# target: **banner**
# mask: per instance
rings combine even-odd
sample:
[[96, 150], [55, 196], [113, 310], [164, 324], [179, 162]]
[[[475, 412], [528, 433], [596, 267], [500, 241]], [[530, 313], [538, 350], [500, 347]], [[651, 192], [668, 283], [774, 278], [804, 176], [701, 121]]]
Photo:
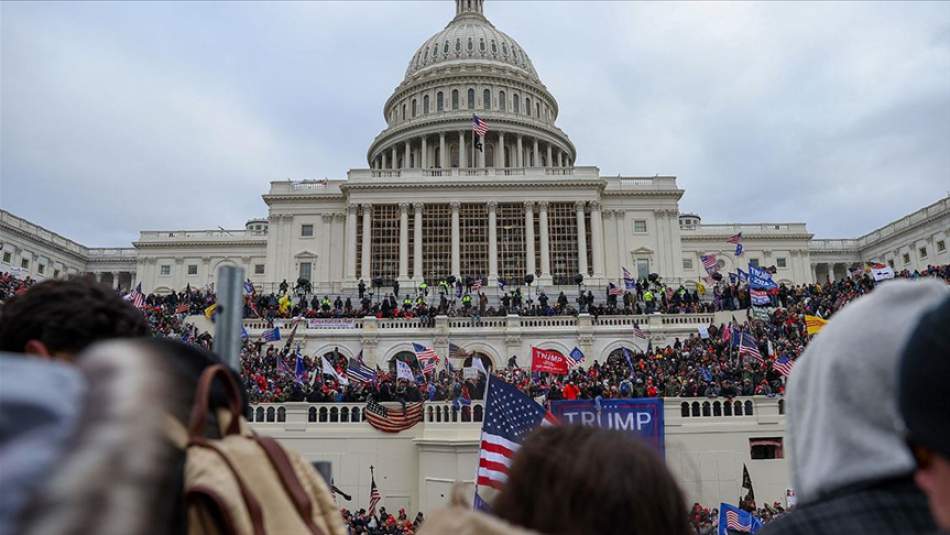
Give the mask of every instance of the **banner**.
[[702, 339], [709, 339], [710, 337], [709, 331], [709, 327], [704, 325], [701, 325], [697, 327], [697, 328], [699, 335]]
[[565, 375], [569, 373], [569, 365], [567, 357], [556, 350], [543, 349], [532, 347], [532, 359], [531, 372], [543, 372], [561, 375]]
[[872, 267], [871, 273], [875, 281], [880, 281], [895, 278], [895, 274], [893, 269], [889, 266], [885, 266], [883, 267]]
[[632, 399], [572, 400], [552, 401], [551, 412], [561, 423], [588, 425], [628, 432], [646, 441], [654, 447], [661, 457], [665, 458], [665, 438], [663, 398], [637, 398]]
[[751, 289], [749, 290], [752, 305], [759, 306], [767, 306], [771, 304], [771, 301], [768, 294], [765, 290], [757, 289]]
[[463, 379], [472, 379], [477, 380], [479, 376], [479, 372], [476, 368], [470, 367], [464, 367], [463, 370]]
[[757, 289], [763, 289], [767, 290], [778, 286], [772, 279], [771, 273], [763, 269], [750, 265], [749, 268], [748, 279], [750, 288]]
[[310, 329], [353, 329], [356, 325], [356, 320], [349, 318], [312, 318], [307, 321], [307, 327]]
[[396, 360], [397, 379], [403, 379], [407, 380], [411, 382], [415, 382], [415, 378], [413, 373], [409, 365], [404, 362], [400, 360]]

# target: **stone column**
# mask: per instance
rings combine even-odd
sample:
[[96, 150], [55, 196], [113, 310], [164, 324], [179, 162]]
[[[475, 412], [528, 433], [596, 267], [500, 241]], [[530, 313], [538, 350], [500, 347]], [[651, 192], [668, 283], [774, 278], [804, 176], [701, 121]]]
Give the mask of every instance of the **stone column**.
[[486, 157], [485, 136], [479, 136], [479, 141], [481, 145], [481, 149], [478, 153], [478, 159], [477, 168], [486, 168]]
[[345, 262], [345, 279], [353, 281], [357, 278], [356, 268], [356, 247], [357, 215], [357, 206], [354, 204], [347, 205], [345, 238], [346, 242], [345, 249], [346, 253]]
[[328, 289], [333, 281], [331, 258], [332, 257], [331, 240], [333, 236], [333, 225], [334, 213], [325, 213], [321, 215], [322, 224], [322, 232], [320, 237], [321, 249], [319, 259], [319, 266], [314, 266], [317, 274], [321, 275], [318, 280], [325, 284]]
[[516, 167], [524, 167], [523, 158], [523, 146], [522, 137], [519, 133], [517, 136], [517, 142]]
[[451, 202], [451, 275], [460, 276], [460, 231], [459, 214], [460, 202]]
[[418, 285], [424, 278], [422, 266], [423, 262], [422, 258], [423, 214], [423, 203], [419, 202], [413, 204], [414, 212], [414, 249], [413, 253], [414, 257], [413, 277]]
[[585, 212], [585, 202], [581, 201], [575, 203], [577, 222], [578, 266], [579, 273], [584, 275], [586, 281], [588, 275], [587, 250], [586, 235]]
[[504, 161], [505, 148], [504, 133], [499, 131], [498, 136], [498, 146], [495, 152], [495, 168], [501, 168], [505, 167], [505, 159]]
[[360, 277], [369, 285], [371, 281], [371, 271], [370, 267], [371, 259], [371, 236], [372, 206], [369, 204], [363, 204], [363, 223], [361, 272]]
[[408, 169], [412, 166], [410, 165], [411, 161], [411, 146], [409, 141], [407, 140], [405, 143], [404, 156], [404, 160], [402, 168], [404, 169]]
[[396, 145], [394, 144], [391, 149], [391, 164], [390, 168], [394, 170], [399, 169], [398, 162], [398, 153]]
[[540, 156], [538, 139], [534, 137], [533, 144], [533, 167], [540, 167]]
[[114, 290], [118, 290], [119, 286], [119, 272], [113, 272], [111, 273], [112, 277], [112, 287]]
[[546, 144], [546, 162], [545, 162], [547, 167], [551, 167], [553, 166], [552, 159], [552, 147], [550, 143]]
[[448, 157], [446, 149], [446, 145], [445, 136], [444, 132], [439, 134], [439, 146], [440, 150], [439, 167], [443, 169], [448, 168]]
[[629, 252], [626, 247], [626, 239], [625, 241], [626, 230], [625, 226], [626, 224], [625, 211], [621, 210], [615, 210], [614, 215], [616, 226], [617, 243], [618, 253], [618, 260], [621, 267], [628, 267], [632, 273], [636, 274], [636, 266], [627, 266], [627, 263], [630, 261]]
[[596, 201], [591, 203], [591, 226], [592, 246], [593, 268], [593, 277], [599, 281], [603, 280], [605, 276], [604, 267], [604, 249], [603, 226], [600, 202]]
[[459, 169], [468, 168], [467, 156], [465, 148], [466, 146], [464, 130], [459, 132]]
[[497, 231], [497, 201], [490, 201], [487, 203], [488, 209], [488, 227], [489, 231], [488, 236], [489, 270], [488, 279], [489, 286], [493, 286], [497, 283], [498, 273]]
[[386, 169], [388, 165], [388, 159], [385, 151], [382, 151], [380, 155], [381, 162], [380, 169]]
[[812, 263], [810, 265], [811, 282], [817, 282], [817, 279], [816, 264]]
[[535, 250], [534, 219], [533, 213], [534, 201], [528, 201], [524, 203], [525, 211], [525, 220], [526, 268], [526, 272], [535, 275], [536, 273]]
[[398, 277], [400, 281], [406, 281], [408, 278], [408, 213], [409, 203], [403, 202], [399, 204], [400, 212], [399, 247], [399, 273]]
[[428, 155], [427, 136], [423, 136], [421, 139], [421, 168], [426, 169], [428, 168]]
[[548, 221], [548, 201], [539, 201], [540, 212], [539, 217], [541, 256], [541, 281], [545, 284], [551, 284], [552, 278], [550, 270], [549, 236]]

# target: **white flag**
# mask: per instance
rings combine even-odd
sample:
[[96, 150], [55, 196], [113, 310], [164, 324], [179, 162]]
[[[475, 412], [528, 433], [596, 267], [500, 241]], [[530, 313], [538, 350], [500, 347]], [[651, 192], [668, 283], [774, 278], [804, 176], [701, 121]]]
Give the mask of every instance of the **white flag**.
[[348, 384], [348, 380], [345, 376], [341, 376], [336, 370], [334, 366], [325, 358], [327, 357], [322, 357], [322, 371], [324, 375], [330, 375], [335, 377], [340, 384]]
[[893, 269], [889, 266], [886, 266], [882, 268], [871, 268], [872, 275], [875, 281], [880, 281], [895, 278], [895, 274]]
[[488, 373], [481, 359], [477, 356], [472, 356], [472, 367], [488, 377]]
[[400, 360], [396, 360], [397, 379], [405, 379], [409, 381], [414, 382], [415, 378], [409, 365], [404, 362]]

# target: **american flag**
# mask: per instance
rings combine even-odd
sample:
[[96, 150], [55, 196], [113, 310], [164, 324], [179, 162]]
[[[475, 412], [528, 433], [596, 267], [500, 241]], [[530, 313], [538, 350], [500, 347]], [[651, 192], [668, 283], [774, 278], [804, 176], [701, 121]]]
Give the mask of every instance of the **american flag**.
[[513, 457], [528, 433], [540, 425], [553, 423], [553, 419], [542, 406], [520, 391], [514, 386], [499, 380], [490, 380], [485, 403], [486, 407], [481, 436], [479, 460], [476, 478], [476, 504], [490, 502], [506, 482]]
[[633, 329], [633, 335], [638, 338], [645, 339], [647, 338], [646, 334], [642, 330], [635, 322]]
[[788, 377], [791, 371], [793, 362], [786, 356], [782, 356], [775, 361], [772, 366], [774, 370], [778, 372], [784, 376]]
[[368, 513], [370, 516], [374, 516], [376, 511], [377, 506], [381, 500], [381, 495], [375, 482], [374, 474], [371, 466], [371, 483], [370, 500], [368, 509]]
[[728, 238], [727, 243], [733, 244], [737, 244], [741, 243], [742, 239], [742, 233], [740, 232]]
[[399, 408], [388, 408], [375, 401], [371, 401], [367, 403], [364, 414], [365, 420], [375, 428], [381, 431], [389, 433], [397, 433], [412, 427], [422, 420], [423, 412], [423, 402], [410, 403], [406, 405], [405, 409]]
[[179, 305], [178, 305], [175, 310], [176, 315], [177, 314], [181, 314], [186, 313], [189, 311], [189, 305], [184, 303]]
[[480, 136], [484, 136], [488, 132], [488, 127], [487, 122], [477, 116], [473, 114], [472, 121], [472, 130]]
[[622, 276], [625, 289], [631, 289], [636, 287], [636, 281], [626, 267], [622, 267]]
[[129, 294], [128, 299], [133, 306], [139, 309], [144, 308], [145, 304], [145, 297], [142, 291], [140, 282], [133, 291]]
[[625, 292], [625, 290], [610, 283], [609, 289], [608, 290], [608, 294], [612, 296], [623, 296]]
[[472, 355], [456, 344], [449, 342], [449, 357], [456, 359], [463, 359], [467, 358]]
[[708, 273], [712, 273], [718, 270], [717, 260], [714, 254], [708, 255], [702, 255], [701, 260], [703, 264], [705, 269]]
[[584, 361], [585, 357], [583, 353], [578, 347], [574, 347], [572, 351], [568, 354], [568, 363], [571, 368], [579, 366]]
[[729, 509], [726, 513], [727, 529], [747, 533], [751, 531], [751, 521], [748, 519], [744, 519], [735, 511]]
[[440, 360], [434, 349], [417, 343], [413, 343], [413, 350], [419, 362], [422, 366], [424, 375], [434, 372], [436, 366]]
[[757, 343], [752, 335], [747, 332], [742, 332], [739, 338], [738, 351], [739, 355], [748, 355], [761, 362], [765, 362], [764, 361], [758, 347]]
[[477, 292], [481, 290], [482, 286], [482, 278], [478, 278], [472, 283], [471, 287], [471, 291], [473, 292]]

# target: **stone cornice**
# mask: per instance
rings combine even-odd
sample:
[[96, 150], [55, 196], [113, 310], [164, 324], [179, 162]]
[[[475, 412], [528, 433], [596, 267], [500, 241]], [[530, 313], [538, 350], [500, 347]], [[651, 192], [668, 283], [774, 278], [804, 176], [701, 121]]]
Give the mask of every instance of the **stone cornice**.
[[263, 194], [262, 197], [263, 201], [268, 204], [272, 201], [305, 200], [342, 200], [346, 197], [344, 193], [324, 194], [310, 193], [303, 191], [296, 193]]
[[567, 175], [560, 175], [548, 180], [536, 180], [521, 182], [515, 182], [500, 180], [485, 180], [457, 182], [453, 181], [425, 181], [403, 182], [379, 181], [362, 183], [356, 182], [345, 186], [345, 190], [406, 189], [412, 189], [416, 188], [429, 190], [436, 189], [489, 188], [522, 189], [532, 190], [542, 187], [560, 186], [567, 187], [594, 187], [602, 191], [607, 182], [601, 178], [581, 179]]
[[245, 240], [223, 241], [202, 240], [198, 241], [186, 241], [182, 240], [153, 242], [140, 242], [142, 241], [133, 242], [133, 246], [137, 249], [154, 249], [180, 247], [245, 247], [249, 246], [266, 248], [267, 240]]
[[640, 189], [631, 188], [620, 191], [616, 190], [606, 190], [601, 194], [605, 197], [641, 197], [645, 196], [650, 197], [673, 197], [677, 200], [681, 199], [686, 190], [678, 189], [650, 189], [646, 188]]
[[[810, 233], [786, 233], [764, 234], [759, 234], [743, 232], [743, 240], [775, 240], [779, 239], [804, 240], [811, 240], [813, 235]], [[681, 232], [681, 241], [685, 242], [690, 241], [715, 241], [724, 242], [732, 235], [727, 233], [712, 235], [693, 235], [686, 232]]]
[[[81, 262], [86, 262], [89, 260], [88, 255], [84, 255], [68, 249], [56, 243], [37, 236], [14, 226], [0, 223], [0, 227], [5, 231], [19, 236], [30, 241], [37, 242], [64, 255], [72, 258]], [[84, 247], [78, 244], [80, 247]]]

